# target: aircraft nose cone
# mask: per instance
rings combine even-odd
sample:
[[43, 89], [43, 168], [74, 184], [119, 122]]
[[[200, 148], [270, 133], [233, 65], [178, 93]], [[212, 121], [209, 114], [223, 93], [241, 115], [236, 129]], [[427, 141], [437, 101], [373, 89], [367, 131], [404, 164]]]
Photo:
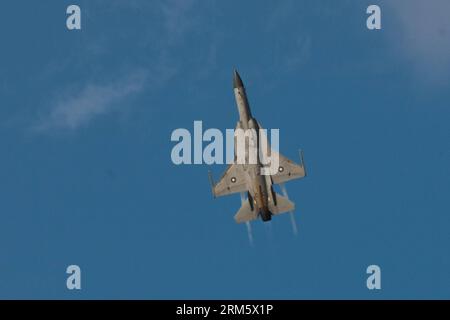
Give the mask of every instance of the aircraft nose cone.
[[234, 69], [233, 86], [234, 88], [243, 87], [244, 87], [243, 83], [239, 74], [236, 69], [235, 71]]

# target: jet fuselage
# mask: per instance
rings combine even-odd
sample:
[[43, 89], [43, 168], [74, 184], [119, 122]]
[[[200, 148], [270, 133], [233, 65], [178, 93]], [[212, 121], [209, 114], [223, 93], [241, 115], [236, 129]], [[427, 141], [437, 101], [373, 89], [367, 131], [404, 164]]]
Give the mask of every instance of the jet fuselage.
[[[237, 127], [244, 130], [253, 129], [256, 131], [257, 156], [256, 163], [253, 164], [246, 162], [243, 166], [246, 182], [248, 189], [248, 200], [250, 203], [251, 207], [255, 207], [263, 221], [271, 220], [271, 213], [268, 206], [268, 202], [273, 192], [270, 176], [262, 175], [261, 172], [262, 165], [259, 152], [260, 144], [259, 126], [257, 121], [252, 116], [245, 89], [245, 88], [239, 75], [235, 70], [233, 80], [234, 92], [239, 115], [239, 121]], [[248, 147], [245, 147], [246, 157], [248, 161]]]

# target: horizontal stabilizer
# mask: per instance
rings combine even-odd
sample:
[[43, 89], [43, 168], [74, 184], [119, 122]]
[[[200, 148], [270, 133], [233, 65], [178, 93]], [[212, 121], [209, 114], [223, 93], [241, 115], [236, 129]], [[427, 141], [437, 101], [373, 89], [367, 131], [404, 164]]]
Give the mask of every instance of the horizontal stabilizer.
[[[279, 214], [292, 211], [295, 209], [295, 204], [286, 197], [283, 196], [277, 193], [275, 193], [275, 195], [276, 201], [270, 201], [269, 204], [269, 209], [272, 214]], [[276, 206], [275, 204], [274, 202], [276, 202]]]
[[258, 215], [256, 210], [252, 210], [252, 209], [248, 200], [246, 200], [242, 205], [238, 212], [236, 214], [234, 218], [237, 223], [241, 223], [251, 221], [256, 219]]

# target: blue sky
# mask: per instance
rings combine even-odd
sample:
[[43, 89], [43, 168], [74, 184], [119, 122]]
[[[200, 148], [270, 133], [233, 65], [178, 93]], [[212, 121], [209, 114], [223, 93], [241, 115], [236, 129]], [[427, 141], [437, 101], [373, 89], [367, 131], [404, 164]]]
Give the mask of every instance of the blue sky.
[[[0, 298], [169, 298], [359, 298], [450, 298], [450, 127], [450, 23], [447, 17], [450, 5], [446, 0], [420, 1], [137, 1], [6, 1], [0, 13], [0, 275]], [[207, 174], [210, 168], [217, 178], [226, 166], [175, 166], [170, 159], [172, 131], [177, 128], [193, 129], [193, 120], [202, 120], [205, 128], [233, 129], [238, 117], [232, 90], [232, 70], [237, 67], [246, 85], [254, 116], [267, 128], [280, 128], [280, 151], [287, 156], [298, 161], [297, 149], [303, 148], [309, 176], [305, 179], [288, 183], [288, 193], [297, 206], [298, 236], [293, 236], [288, 215], [275, 218], [269, 227], [260, 221], [253, 224], [255, 246], [249, 246], [245, 226], [235, 224], [233, 217], [240, 205], [239, 195], [212, 200]], [[82, 31], [68, 31], [65, 25], [67, 5], [77, 3], [82, 9]], [[77, 263], [82, 269], [82, 291], [66, 290], [66, 266]], [[377, 263], [382, 270], [382, 290], [370, 292], [366, 287], [366, 266]], [[381, 5], [382, 31], [369, 31], [366, 27], [366, 7], [371, 4]]]

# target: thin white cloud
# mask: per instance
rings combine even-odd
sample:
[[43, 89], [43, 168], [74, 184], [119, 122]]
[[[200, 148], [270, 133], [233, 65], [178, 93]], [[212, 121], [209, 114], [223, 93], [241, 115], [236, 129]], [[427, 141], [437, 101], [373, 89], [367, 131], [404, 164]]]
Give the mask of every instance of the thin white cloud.
[[[127, 105], [127, 99], [144, 89], [157, 90], [166, 85], [179, 71], [181, 61], [173, 56], [177, 54], [177, 48], [182, 45], [184, 36], [195, 25], [197, 18], [193, 11], [199, 0], [187, 0], [183, 1], [171, 0], [156, 2], [151, 4], [138, 1], [112, 1], [110, 10], [119, 10], [124, 6], [145, 11], [152, 15], [158, 12], [161, 16], [162, 28], [160, 33], [155, 34], [149, 29], [147, 36], [149, 44], [144, 47], [149, 46], [153, 49], [151, 63], [137, 67], [147, 72], [132, 73], [118, 80], [108, 80], [99, 83], [88, 79], [87, 84], [68, 89], [64, 87], [57, 89], [65, 93], [57, 93], [52, 99], [50, 95], [52, 102], [44, 108], [44, 112], [41, 108], [38, 120], [33, 123], [32, 130], [36, 132], [42, 132], [56, 129], [75, 130], [88, 124], [98, 117], [104, 115]], [[58, 75], [78, 61], [80, 55], [74, 55], [46, 70], [53, 70], [53, 72], [46, 71], [44, 76], [51, 77]], [[88, 42], [85, 46], [88, 51], [92, 47], [104, 54], [111, 42], [104, 36], [100, 44], [95, 37], [95, 43]], [[92, 58], [98, 58], [95, 54]]]
[[389, 32], [393, 35], [392, 39], [402, 56], [414, 65], [415, 69], [420, 73], [421, 77], [430, 80], [438, 80], [449, 77], [450, 63], [450, 21], [449, 17], [450, 7], [450, 0], [431, 0], [427, 1], [419, 0], [397, 0], [395, 1], [387, 1], [385, 14], [392, 13], [399, 23], [400, 32], [390, 32], [387, 28], [385, 32]]
[[98, 83], [87, 83], [81, 90], [71, 91], [58, 96], [48, 112], [42, 115], [39, 120], [32, 128], [36, 131], [44, 131], [54, 129], [67, 129], [74, 130], [87, 124], [96, 117], [108, 113], [119, 106], [118, 102], [122, 102], [126, 98], [141, 91], [143, 89], [146, 77], [144, 73], [139, 72], [110, 83], [96, 84]]
[[196, 17], [194, 9], [198, 1], [196, 0], [168, 0], [161, 2], [161, 9], [163, 16], [165, 30], [167, 39], [170, 44], [178, 43], [183, 37], [186, 32], [192, 28], [196, 21]]
[[[288, 0], [279, 3], [268, 16], [265, 28], [267, 33], [272, 35], [277, 34], [283, 34], [283, 37], [277, 37], [271, 45], [268, 59], [270, 59], [270, 73], [282, 71], [289, 72], [296, 72], [306, 64], [310, 60], [312, 48], [312, 38], [313, 34], [306, 28], [299, 28], [304, 18], [305, 12], [302, 11], [302, 7], [298, 5], [296, 1]], [[325, 11], [328, 5], [319, 5]]]

